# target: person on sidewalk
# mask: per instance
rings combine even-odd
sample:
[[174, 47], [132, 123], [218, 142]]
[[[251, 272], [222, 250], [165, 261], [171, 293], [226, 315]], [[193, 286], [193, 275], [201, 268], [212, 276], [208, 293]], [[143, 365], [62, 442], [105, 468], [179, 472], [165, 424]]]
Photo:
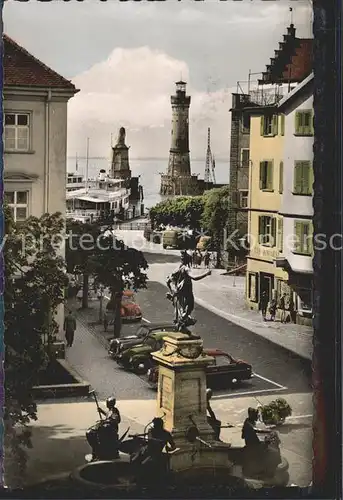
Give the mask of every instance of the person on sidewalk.
[[206, 250], [204, 256], [204, 262], [205, 268], [209, 269], [210, 263], [210, 254], [208, 250]]
[[263, 320], [264, 321], [266, 321], [266, 315], [269, 299], [266, 291], [263, 291], [261, 295], [260, 302], [260, 307]]
[[220, 441], [221, 421], [217, 420], [217, 419], [212, 408], [211, 409], [210, 400], [212, 397], [212, 391], [211, 389], [207, 389], [206, 393], [207, 403], [207, 411], [209, 415], [207, 417], [208, 424], [211, 426], [215, 434], [215, 437], [214, 435], [216, 441]]
[[270, 321], [275, 321], [276, 312], [277, 306], [277, 302], [275, 297], [273, 297], [270, 302], [269, 310], [270, 314]]
[[281, 309], [281, 317], [280, 319], [281, 323], [286, 323], [286, 293], [283, 293], [283, 294], [280, 299], [279, 306], [280, 311]]
[[74, 336], [76, 328], [76, 320], [74, 316], [73, 315], [71, 310], [69, 310], [69, 312], [64, 321], [64, 326], [65, 336], [67, 344], [67, 347], [71, 347], [73, 344], [74, 340]]

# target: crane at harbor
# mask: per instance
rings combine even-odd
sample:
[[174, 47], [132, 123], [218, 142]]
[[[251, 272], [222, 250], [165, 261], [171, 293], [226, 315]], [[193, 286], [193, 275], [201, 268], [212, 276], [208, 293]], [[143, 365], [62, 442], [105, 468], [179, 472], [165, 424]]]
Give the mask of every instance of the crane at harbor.
[[208, 132], [207, 149], [206, 158], [205, 173], [204, 180], [206, 184], [211, 183], [216, 184], [215, 173], [215, 159], [213, 154], [212, 154], [210, 142], [210, 128], [208, 128]]

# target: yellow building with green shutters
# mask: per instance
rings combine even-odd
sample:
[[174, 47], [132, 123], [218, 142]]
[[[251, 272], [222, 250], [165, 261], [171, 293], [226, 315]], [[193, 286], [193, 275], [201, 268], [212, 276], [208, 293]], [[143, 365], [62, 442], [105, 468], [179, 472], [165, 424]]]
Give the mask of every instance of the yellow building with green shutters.
[[313, 214], [312, 201], [313, 170], [312, 166], [313, 152], [313, 92], [311, 75], [281, 100], [279, 105], [256, 108], [251, 112], [249, 191], [248, 233], [250, 247], [247, 263], [246, 288], [246, 298], [248, 306], [253, 309], [259, 309], [262, 291], [266, 291], [269, 299], [275, 297], [278, 301], [285, 294], [288, 319], [302, 323], [310, 323], [312, 319], [312, 256], [313, 252], [312, 233], [312, 218]]
[[251, 111], [250, 158], [250, 171], [249, 175], [250, 191], [248, 226], [249, 252], [247, 263], [246, 299], [250, 308], [258, 310], [262, 292], [266, 290], [269, 300], [276, 294], [277, 286], [277, 281], [287, 282], [288, 276], [286, 271], [275, 266], [275, 259], [280, 256], [282, 246], [283, 230], [282, 219], [279, 215], [283, 190], [283, 165], [285, 122], [285, 116], [278, 113], [277, 107], [273, 106], [257, 108]]

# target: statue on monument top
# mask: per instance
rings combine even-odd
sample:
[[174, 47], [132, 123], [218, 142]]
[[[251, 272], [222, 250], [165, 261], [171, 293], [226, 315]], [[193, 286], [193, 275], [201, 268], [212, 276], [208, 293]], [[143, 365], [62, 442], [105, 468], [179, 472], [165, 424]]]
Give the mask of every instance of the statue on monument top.
[[166, 285], [167, 284], [169, 291], [167, 294], [167, 298], [173, 302], [175, 314], [174, 321], [177, 331], [191, 335], [191, 331], [187, 327], [195, 325], [196, 321], [191, 315], [193, 311], [195, 303], [194, 300], [192, 281], [198, 281], [212, 274], [210, 270], [209, 270], [202, 274], [197, 276], [192, 275], [189, 268], [187, 252], [183, 251], [181, 254], [181, 261], [180, 265], [167, 279]]
[[125, 140], [126, 132], [124, 127], [121, 127], [119, 130], [118, 138], [117, 143], [117, 145], [125, 145]]

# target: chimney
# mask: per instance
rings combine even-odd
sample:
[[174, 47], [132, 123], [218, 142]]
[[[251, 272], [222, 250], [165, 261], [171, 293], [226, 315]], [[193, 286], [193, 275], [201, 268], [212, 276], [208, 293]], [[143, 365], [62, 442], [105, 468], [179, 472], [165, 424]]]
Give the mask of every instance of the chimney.
[[295, 30], [294, 24], [291, 24], [287, 29], [287, 33], [290, 37], [295, 38], [296, 28]]

